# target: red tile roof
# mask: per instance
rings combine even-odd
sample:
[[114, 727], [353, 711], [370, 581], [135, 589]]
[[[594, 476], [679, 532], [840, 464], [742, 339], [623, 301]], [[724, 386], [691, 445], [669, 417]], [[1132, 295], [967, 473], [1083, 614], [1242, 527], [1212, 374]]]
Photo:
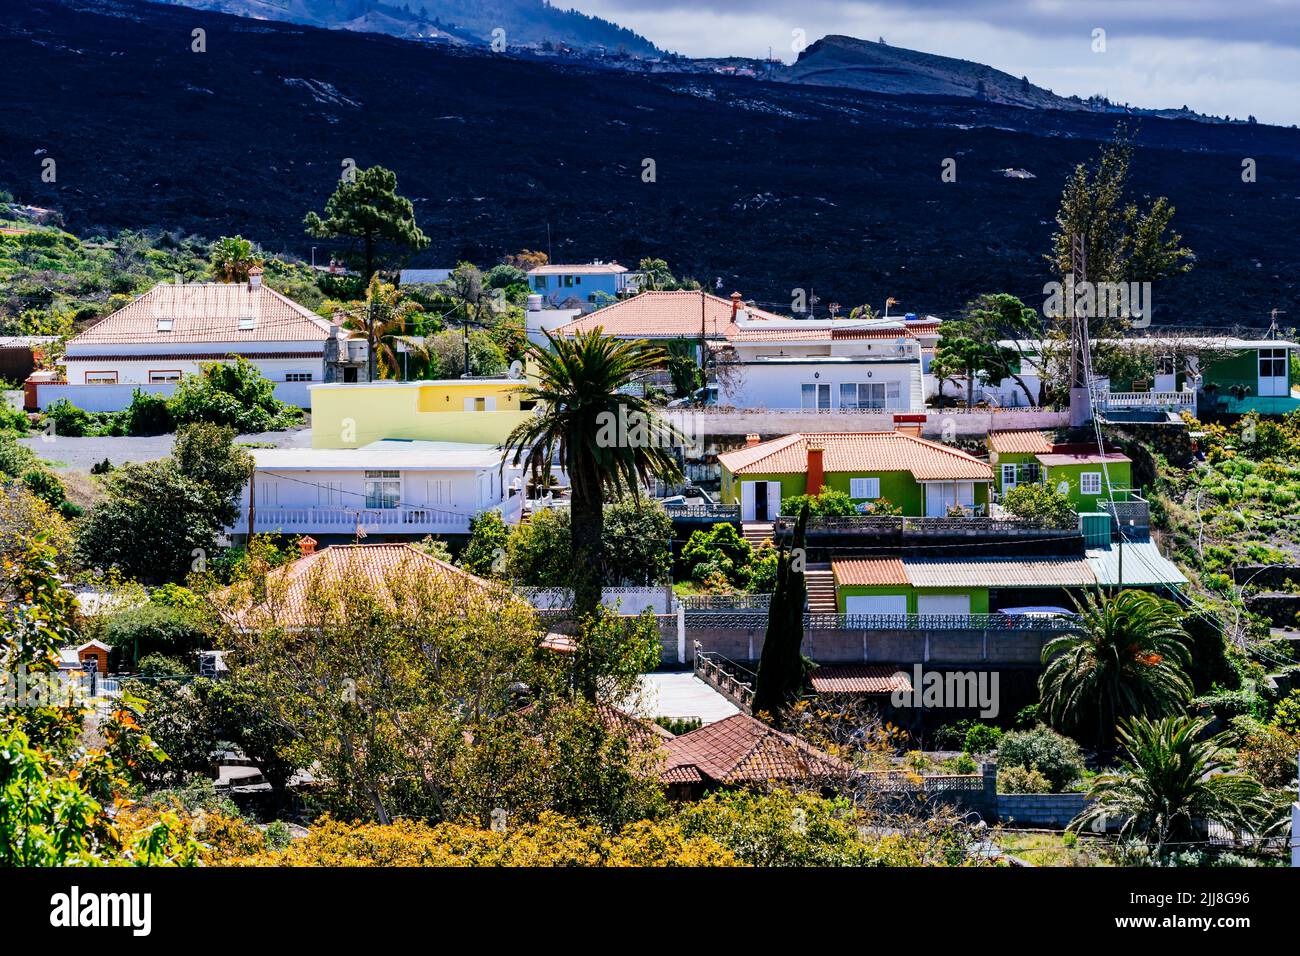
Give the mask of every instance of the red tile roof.
[[[245, 607], [234, 612], [234, 623], [241, 626], [255, 626], [261, 621], [272, 618], [277, 625], [290, 627], [306, 625], [312, 613], [311, 601], [321, 589], [333, 586], [364, 589], [382, 594], [390, 582], [399, 578], [429, 573], [434, 582], [462, 595], [466, 602], [475, 598], [503, 601], [518, 600], [500, 586], [440, 560], [411, 545], [402, 543], [381, 543], [364, 545], [335, 545], [302, 557], [270, 572], [266, 577], [267, 593], [273, 595], [262, 604]], [[227, 594], [235, 597], [234, 589], [228, 589]]]
[[[732, 320], [733, 301], [697, 290], [672, 291], [646, 291], [595, 311], [557, 329], [555, 334], [568, 336], [602, 327], [608, 335], [623, 337], [668, 338], [700, 336], [702, 327], [707, 338], [727, 338], [738, 329]], [[788, 318], [750, 307], [748, 313], [753, 317], [788, 322]]]
[[919, 481], [938, 480], [992, 481], [992, 470], [989, 464], [957, 449], [900, 432], [865, 432], [861, 433], [798, 433], [719, 455], [719, 462], [733, 474], [798, 474], [807, 471], [807, 447], [811, 443], [824, 448], [823, 466], [826, 473], [908, 471]]
[[884, 557], [880, 558], [840, 559], [832, 561], [832, 566], [835, 580], [838, 585], [858, 586], [885, 585], [905, 585], [909, 583], [902, 560], [895, 557]]
[[845, 664], [841, 665], [822, 665], [815, 668], [811, 676], [811, 683], [816, 692], [826, 694], [868, 694], [877, 695], [892, 694], [897, 691], [910, 691], [913, 686], [908, 675], [894, 666], [877, 664]]
[[672, 739], [665, 744], [667, 759], [661, 778], [668, 782], [677, 782], [672, 775], [684, 776], [693, 771], [706, 781], [724, 785], [734, 785], [772, 781], [792, 781], [831, 776], [841, 776], [849, 772], [849, 767], [838, 759], [793, 736], [779, 732], [758, 720], [745, 714], [737, 714]]
[[[79, 346], [140, 343], [234, 343], [280, 341], [324, 341], [331, 333], [331, 323], [265, 285], [255, 289], [244, 283], [161, 283], [69, 341], [69, 351], [75, 353]], [[171, 331], [158, 331], [159, 319], [172, 319]], [[255, 321], [251, 329], [239, 329], [240, 320], [252, 317]]]
[[989, 447], [994, 451], [1000, 453], [1022, 453], [1037, 454], [1051, 452], [1052, 442], [1047, 434], [1038, 430], [1009, 430], [1007, 431], [991, 431], [988, 436]]

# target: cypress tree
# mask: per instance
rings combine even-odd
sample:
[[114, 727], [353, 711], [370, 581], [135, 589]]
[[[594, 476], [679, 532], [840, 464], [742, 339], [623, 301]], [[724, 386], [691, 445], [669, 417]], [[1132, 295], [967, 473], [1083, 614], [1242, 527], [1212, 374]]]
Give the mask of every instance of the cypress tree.
[[754, 714], [766, 714], [770, 723], [779, 728], [785, 710], [803, 691], [805, 671], [801, 650], [803, 635], [803, 620], [807, 594], [804, 570], [806, 563], [805, 534], [810, 509], [805, 502], [798, 517], [790, 549], [782, 547], [778, 560], [777, 580], [769, 610], [768, 622], [756, 680], [753, 707]]

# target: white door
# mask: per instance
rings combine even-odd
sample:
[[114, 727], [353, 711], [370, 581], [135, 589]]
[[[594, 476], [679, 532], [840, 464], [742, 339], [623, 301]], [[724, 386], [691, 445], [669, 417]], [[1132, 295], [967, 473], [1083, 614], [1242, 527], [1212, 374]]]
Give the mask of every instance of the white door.
[[1289, 395], [1288, 354], [1287, 349], [1259, 349], [1259, 375], [1258, 394], [1262, 397], [1275, 397]]
[[845, 600], [845, 613], [850, 614], [875, 615], [905, 615], [907, 611], [907, 595], [866, 595], [864, 596], [848, 596]]
[[945, 517], [950, 507], [958, 504], [968, 509], [974, 508], [974, 484], [970, 482], [930, 482], [925, 485], [926, 493], [926, 517]]
[[767, 513], [764, 517], [768, 520], [774, 520], [780, 515], [781, 491], [781, 482], [777, 481], [769, 481], [767, 484]]
[[741, 517], [743, 521], [751, 521], [755, 520], [755, 492], [756, 482], [749, 481], [741, 482]]
[[918, 614], [952, 615], [956, 614], [965, 615], [970, 614], [970, 596], [963, 594], [919, 594], [918, 599]]

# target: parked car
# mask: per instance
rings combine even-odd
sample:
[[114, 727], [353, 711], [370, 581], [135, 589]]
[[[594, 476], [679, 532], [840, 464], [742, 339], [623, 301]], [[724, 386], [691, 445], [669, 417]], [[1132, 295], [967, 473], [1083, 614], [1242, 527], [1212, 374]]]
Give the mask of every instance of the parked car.
[[667, 408], [700, 407], [717, 406], [719, 398], [717, 386], [706, 386], [695, 391], [689, 396], [674, 400], [668, 403]]

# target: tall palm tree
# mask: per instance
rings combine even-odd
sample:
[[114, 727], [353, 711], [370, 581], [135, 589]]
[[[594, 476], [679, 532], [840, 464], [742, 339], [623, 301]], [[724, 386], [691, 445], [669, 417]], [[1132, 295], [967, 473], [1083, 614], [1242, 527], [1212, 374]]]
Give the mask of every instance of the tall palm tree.
[[550, 348], [531, 343], [526, 350], [526, 360], [537, 367], [537, 380], [523, 390], [523, 399], [538, 402], [538, 413], [512, 430], [505, 443], [505, 457], [513, 453], [513, 465], [522, 466], [534, 483], [548, 486], [554, 462], [566, 470], [571, 485], [571, 526], [575, 613], [581, 618], [594, 612], [599, 605], [604, 571], [603, 527], [605, 494], [635, 494], [651, 476], [671, 482], [682, 479], [672, 448], [683, 440], [644, 398], [623, 390], [666, 361], [666, 353], [644, 341], [622, 341], [605, 336], [600, 328], [568, 338], [546, 337]]
[[1111, 744], [1118, 721], [1130, 717], [1159, 717], [1169, 714], [1191, 697], [1193, 687], [1186, 673], [1189, 656], [1179, 607], [1148, 592], [1125, 590], [1113, 596], [1094, 594], [1077, 603], [1080, 631], [1052, 639], [1043, 648], [1044, 671], [1039, 682], [1041, 705], [1051, 722], [1060, 729], [1076, 733], [1103, 748]]
[[232, 237], [221, 237], [211, 245], [210, 260], [214, 275], [224, 282], [247, 282], [250, 269], [263, 263], [263, 258], [256, 253], [253, 243], [239, 235]]
[[1201, 838], [1198, 828], [1202, 822], [1218, 823], [1238, 832], [1254, 829], [1264, 832], [1274, 823], [1272, 810], [1260, 784], [1248, 775], [1233, 772], [1233, 763], [1223, 735], [1200, 739], [1210, 721], [1183, 716], [1159, 719], [1133, 718], [1123, 723], [1118, 737], [1124, 752], [1124, 762], [1119, 771], [1094, 778], [1089, 795], [1093, 802], [1070, 825], [1075, 831], [1109, 819], [1122, 819], [1121, 836], [1149, 843], [1158, 853], [1168, 844]]

